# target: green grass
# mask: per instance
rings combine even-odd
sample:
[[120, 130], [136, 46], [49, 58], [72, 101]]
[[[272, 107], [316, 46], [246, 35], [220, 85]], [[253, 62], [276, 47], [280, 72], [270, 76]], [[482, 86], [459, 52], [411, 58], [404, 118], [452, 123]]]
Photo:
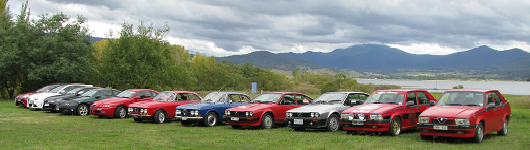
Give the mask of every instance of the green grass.
[[[433, 141], [421, 140], [418, 131], [408, 131], [396, 137], [369, 134], [353, 135], [347, 135], [345, 131], [333, 132], [325, 132], [321, 130], [308, 130], [304, 132], [296, 132], [288, 128], [276, 128], [268, 130], [250, 129], [236, 130], [227, 125], [209, 128], [203, 127], [182, 127], [178, 121], [162, 124], [154, 124], [147, 122], [137, 123], [130, 118], [122, 119], [103, 119], [93, 116], [71, 116], [41, 111], [34, 111], [14, 106], [14, 101], [0, 101], [0, 149], [527, 149], [530, 145], [528, 141], [530, 137], [530, 119], [516, 118], [511, 120], [508, 136], [498, 136], [494, 133], [489, 133], [481, 144], [470, 143], [464, 139], [456, 138], [437, 138]], [[529, 109], [514, 109], [514, 112], [526, 111]], [[523, 115], [530, 116], [530, 112]], [[516, 98], [512, 101], [516, 101], [520, 98]]]

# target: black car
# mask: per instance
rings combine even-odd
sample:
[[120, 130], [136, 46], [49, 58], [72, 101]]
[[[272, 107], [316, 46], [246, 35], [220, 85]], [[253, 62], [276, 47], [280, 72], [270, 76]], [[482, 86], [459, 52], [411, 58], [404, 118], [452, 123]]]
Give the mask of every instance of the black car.
[[58, 110], [57, 104], [61, 101], [71, 100], [80, 96], [84, 93], [90, 90], [100, 88], [98, 87], [81, 87], [72, 90], [68, 92], [64, 95], [60, 95], [49, 97], [44, 100], [43, 110], [48, 110], [53, 112], [57, 112]]

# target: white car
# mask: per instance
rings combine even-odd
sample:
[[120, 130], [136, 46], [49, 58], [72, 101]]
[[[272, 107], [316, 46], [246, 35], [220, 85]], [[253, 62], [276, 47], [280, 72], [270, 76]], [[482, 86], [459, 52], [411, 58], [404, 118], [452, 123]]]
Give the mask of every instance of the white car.
[[28, 97], [27, 103], [27, 107], [31, 109], [42, 109], [44, 104], [44, 99], [45, 99], [52, 96], [63, 95], [67, 93], [67, 92], [76, 88], [83, 87], [92, 87], [92, 85], [62, 85], [48, 92], [35, 94]]

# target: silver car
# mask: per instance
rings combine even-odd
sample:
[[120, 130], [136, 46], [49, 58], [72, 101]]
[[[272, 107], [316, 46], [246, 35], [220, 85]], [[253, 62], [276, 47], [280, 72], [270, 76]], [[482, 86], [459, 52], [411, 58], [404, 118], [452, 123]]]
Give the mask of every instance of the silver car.
[[364, 100], [370, 95], [362, 92], [328, 92], [321, 95], [311, 102], [311, 104], [306, 106], [296, 108], [286, 111], [286, 119], [289, 124], [288, 126], [293, 128], [296, 131], [302, 131], [308, 128], [312, 128], [317, 129], [324, 128], [329, 131], [338, 131], [340, 127], [339, 120], [341, 112], [351, 107], [356, 105], [363, 104]]

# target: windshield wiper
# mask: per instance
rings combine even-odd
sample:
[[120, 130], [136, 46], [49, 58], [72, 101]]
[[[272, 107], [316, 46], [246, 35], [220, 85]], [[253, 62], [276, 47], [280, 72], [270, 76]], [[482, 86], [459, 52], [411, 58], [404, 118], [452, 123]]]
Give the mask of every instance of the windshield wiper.
[[462, 106], [462, 104], [446, 104], [444, 105], [451, 106]]
[[463, 105], [466, 106], [481, 106], [477, 104], [466, 104], [468, 105]]

